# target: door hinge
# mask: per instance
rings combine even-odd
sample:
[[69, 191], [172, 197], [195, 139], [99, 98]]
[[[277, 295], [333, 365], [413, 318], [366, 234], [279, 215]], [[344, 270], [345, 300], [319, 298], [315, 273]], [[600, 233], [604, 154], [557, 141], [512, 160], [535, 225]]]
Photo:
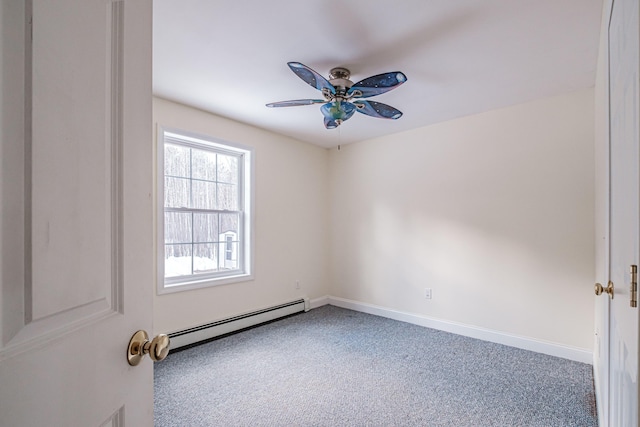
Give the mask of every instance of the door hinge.
[[637, 266], [635, 265], [631, 265], [630, 268], [631, 281], [630, 288], [630, 306], [634, 308], [637, 307]]

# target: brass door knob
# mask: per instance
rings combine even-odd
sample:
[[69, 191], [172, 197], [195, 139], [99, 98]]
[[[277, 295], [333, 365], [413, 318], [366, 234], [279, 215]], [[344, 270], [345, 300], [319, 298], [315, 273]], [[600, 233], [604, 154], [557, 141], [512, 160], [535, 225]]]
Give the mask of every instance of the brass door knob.
[[143, 330], [139, 330], [131, 337], [127, 351], [127, 357], [128, 363], [132, 366], [137, 366], [147, 353], [153, 361], [161, 361], [165, 359], [169, 351], [170, 341], [169, 337], [165, 334], [160, 334], [158, 335], [150, 341], [147, 332]]
[[595, 286], [595, 294], [599, 296], [600, 295], [604, 292], [605, 293], [609, 294], [610, 298], [613, 299], [614, 293], [614, 286], [613, 282], [609, 281], [607, 287], [603, 287], [600, 283], [596, 283]]

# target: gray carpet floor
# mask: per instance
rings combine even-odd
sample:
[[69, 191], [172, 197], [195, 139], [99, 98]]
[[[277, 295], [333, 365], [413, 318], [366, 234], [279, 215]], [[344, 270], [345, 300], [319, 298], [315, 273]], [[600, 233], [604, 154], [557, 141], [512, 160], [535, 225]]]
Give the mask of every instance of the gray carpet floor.
[[307, 312], [171, 354], [163, 362], [155, 364], [155, 423], [156, 427], [185, 426], [429, 426], [473, 427], [494, 426], [584, 427], [597, 426], [592, 366], [580, 363], [465, 337], [332, 306], [325, 306]]

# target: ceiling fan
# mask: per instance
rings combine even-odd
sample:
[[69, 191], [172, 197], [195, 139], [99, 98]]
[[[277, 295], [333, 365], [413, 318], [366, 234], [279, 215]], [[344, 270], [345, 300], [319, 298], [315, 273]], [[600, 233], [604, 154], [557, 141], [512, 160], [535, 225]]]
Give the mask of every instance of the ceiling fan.
[[408, 79], [403, 73], [398, 71], [381, 74], [366, 78], [354, 84], [349, 78], [351, 73], [347, 68], [337, 67], [330, 70], [329, 81], [315, 71], [299, 62], [289, 62], [288, 65], [295, 74], [308, 84], [322, 92], [324, 99], [303, 99], [278, 102], [266, 104], [267, 107], [284, 107], [308, 105], [323, 103], [321, 110], [324, 116], [324, 124], [327, 129], [334, 129], [347, 120], [357, 111], [363, 114], [378, 118], [397, 119], [402, 116], [402, 112], [391, 106], [378, 102], [360, 99], [379, 95], [395, 88], [404, 83]]

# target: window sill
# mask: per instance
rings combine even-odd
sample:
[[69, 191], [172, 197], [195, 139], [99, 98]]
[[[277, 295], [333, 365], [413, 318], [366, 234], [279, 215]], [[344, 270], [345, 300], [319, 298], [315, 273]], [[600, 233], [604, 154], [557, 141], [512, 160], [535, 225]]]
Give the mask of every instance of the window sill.
[[160, 295], [186, 291], [197, 289], [201, 289], [234, 283], [249, 281], [253, 280], [253, 274], [242, 273], [237, 275], [229, 276], [218, 278], [207, 278], [199, 280], [193, 280], [170, 284], [160, 283], [158, 287], [157, 294]]

